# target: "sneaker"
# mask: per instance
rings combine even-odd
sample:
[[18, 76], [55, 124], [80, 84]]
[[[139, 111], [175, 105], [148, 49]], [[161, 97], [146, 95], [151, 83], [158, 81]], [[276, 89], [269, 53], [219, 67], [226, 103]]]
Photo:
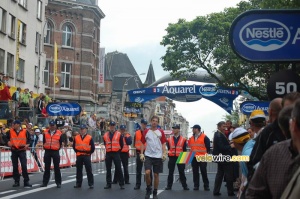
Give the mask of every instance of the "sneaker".
[[57, 188], [61, 188], [61, 184], [57, 184]]
[[158, 199], [157, 193], [156, 189], [154, 192], [153, 190], [153, 199]]
[[41, 187], [47, 187], [47, 184], [44, 184], [44, 183], [39, 186]]
[[171, 190], [173, 188], [169, 186], [168, 186], [164, 188], [166, 189], [164, 190]]
[[146, 191], [145, 199], [150, 199], [150, 196], [152, 192], [152, 189], [151, 188], [147, 188]]
[[189, 190], [189, 188], [187, 187], [183, 187], [183, 190]]
[[95, 187], [93, 185], [89, 185], [89, 188], [92, 189]]

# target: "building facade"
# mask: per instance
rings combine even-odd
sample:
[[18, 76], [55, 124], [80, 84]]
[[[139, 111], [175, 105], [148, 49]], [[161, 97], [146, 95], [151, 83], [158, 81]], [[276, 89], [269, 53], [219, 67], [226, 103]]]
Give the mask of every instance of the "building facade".
[[42, 77], [43, 66], [42, 61], [43, 60], [41, 48], [42, 47], [41, 40], [43, 29], [43, 23], [45, 15], [45, 7], [49, 0], [1, 0], [0, 5], [0, 76], [7, 76], [7, 82], [12, 89], [16, 87], [27, 88], [35, 93], [44, 92], [44, 86], [40, 77]]
[[[98, 102], [98, 87], [99, 61], [102, 59], [100, 53], [100, 25], [101, 21], [105, 16], [95, 0], [51, 0], [46, 7], [46, 21], [45, 26], [44, 49], [46, 57], [44, 65], [43, 81], [45, 85], [45, 89], [50, 91], [51, 97], [57, 100], [63, 100], [79, 102], [83, 108], [88, 107], [94, 107]], [[57, 67], [55, 67], [55, 43], [57, 46]]]

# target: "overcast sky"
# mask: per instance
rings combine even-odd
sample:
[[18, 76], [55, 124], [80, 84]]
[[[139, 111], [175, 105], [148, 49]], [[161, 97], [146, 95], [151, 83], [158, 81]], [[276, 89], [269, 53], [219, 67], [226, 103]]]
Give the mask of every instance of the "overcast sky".
[[[162, 62], [160, 58], [165, 54], [165, 48], [159, 44], [166, 33], [165, 29], [167, 28], [169, 23], [176, 23], [180, 17], [189, 21], [199, 16], [204, 16], [211, 13], [223, 11], [224, 8], [236, 6], [240, 0], [175, 0], [154, 0], [150, 1], [136, 0], [98, 0], [99, 6], [106, 16], [101, 22], [101, 47], [105, 48], [106, 53], [111, 52], [116, 50], [127, 54], [138, 74], [147, 72], [151, 60], [152, 62], [155, 74], [157, 80], [169, 73], [163, 70], [161, 66]], [[198, 123], [211, 139], [216, 128], [216, 123], [224, 118], [226, 112], [218, 106], [211, 102], [205, 99], [201, 99], [200, 101], [191, 103], [176, 102], [176, 110], [180, 113], [190, 122], [190, 127]], [[146, 76], [140, 76], [143, 82]], [[196, 82], [189, 82], [186, 84], [193, 84]], [[181, 83], [172, 83], [176, 85]]]

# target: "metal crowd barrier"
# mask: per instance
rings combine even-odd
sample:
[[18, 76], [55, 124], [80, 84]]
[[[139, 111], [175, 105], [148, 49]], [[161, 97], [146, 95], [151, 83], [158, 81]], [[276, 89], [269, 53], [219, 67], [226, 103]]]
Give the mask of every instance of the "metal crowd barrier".
[[[43, 163], [44, 149], [42, 148], [32, 148], [27, 151], [27, 165], [29, 173], [38, 172], [44, 171], [44, 161]], [[60, 165], [61, 168], [72, 168], [70, 169], [61, 171], [62, 175], [66, 173], [71, 174], [76, 174], [76, 167], [74, 167], [76, 164], [76, 154], [72, 147], [65, 147], [60, 149], [60, 158], [61, 156]], [[91, 156], [91, 160], [93, 164], [94, 173], [104, 174], [106, 173], [105, 158], [105, 146], [101, 144], [96, 146], [95, 151]], [[11, 152], [9, 147], [0, 147], [0, 158], [1, 162], [0, 167], [0, 176], [2, 180], [6, 176], [11, 176], [12, 174]], [[129, 169], [129, 175], [136, 175], [136, 148], [130, 148], [129, 155], [128, 165]], [[207, 163], [207, 173], [217, 173], [217, 165], [214, 163]], [[188, 175], [192, 174], [192, 169], [191, 164], [186, 165], [185, 174]], [[175, 168], [174, 175], [174, 180], [178, 180], [179, 174], [177, 168]], [[161, 175], [168, 175], [168, 171], [166, 168]], [[168, 164], [168, 158], [164, 163], [164, 164]], [[141, 173], [144, 174], [144, 168]], [[114, 170], [114, 165], [111, 169]], [[53, 168], [53, 165], [50, 167]], [[53, 171], [52, 176], [53, 178]]]

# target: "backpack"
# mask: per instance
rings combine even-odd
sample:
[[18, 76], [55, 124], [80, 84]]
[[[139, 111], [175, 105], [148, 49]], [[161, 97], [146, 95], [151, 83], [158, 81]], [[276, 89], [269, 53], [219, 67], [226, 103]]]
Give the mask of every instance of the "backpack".
[[16, 96], [16, 92], [18, 91], [14, 92], [12, 96], [12, 100], [17, 101], [18, 101]]

